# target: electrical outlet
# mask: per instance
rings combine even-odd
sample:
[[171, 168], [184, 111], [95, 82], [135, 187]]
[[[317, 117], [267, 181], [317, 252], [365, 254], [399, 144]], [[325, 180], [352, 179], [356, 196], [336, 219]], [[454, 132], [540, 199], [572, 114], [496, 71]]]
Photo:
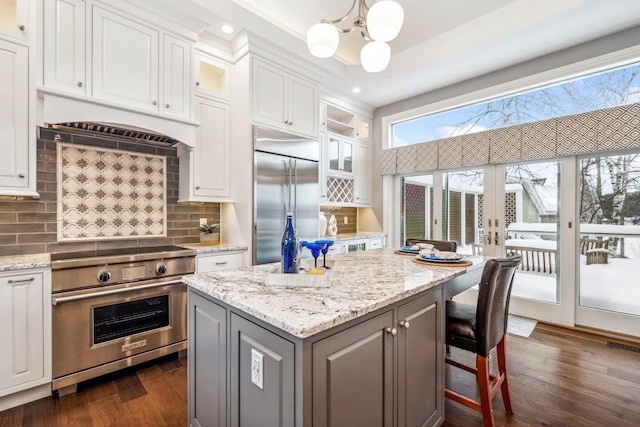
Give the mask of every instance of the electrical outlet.
[[346, 216], [344, 216], [344, 224], [348, 224], [348, 217]]
[[207, 218], [200, 218], [199, 221], [199, 225], [206, 225], [207, 223]]
[[251, 380], [255, 385], [261, 389], [263, 389], [263, 363], [264, 357], [261, 353], [254, 349], [251, 349]]

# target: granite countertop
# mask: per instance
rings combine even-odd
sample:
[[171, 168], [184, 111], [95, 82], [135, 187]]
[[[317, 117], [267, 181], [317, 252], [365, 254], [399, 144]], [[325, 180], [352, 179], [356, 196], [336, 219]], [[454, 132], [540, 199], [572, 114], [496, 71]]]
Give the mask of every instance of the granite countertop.
[[227, 245], [215, 245], [209, 246], [197, 244], [180, 244], [179, 246], [187, 248], [196, 250], [198, 254], [213, 253], [224, 252], [241, 251], [245, 251], [249, 248], [247, 246]]
[[47, 253], [42, 253], [40, 254], [19, 255], [11, 256], [4, 256], [0, 257], [0, 272], [11, 271], [15, 271], [40, 268], [49, 268], [51, 265], [50, 255]]
[[395, 255], [393, 249], [378, 249], [331, 256], [327, 258], [334, 261], [331, 272], [331, 286], [327, 288], [293, 288], [265, 285], [267, 274], [277, 268], [278, 263], [187, 276], [183, 279], [187, 285], [245, 312], [295, 336], [305, 338], [381, 308], [435, 286], [471, 270], [483, 267], [483, 257], [470, 257], [475, 265], [467, 267], [433, 267], [414, 263], [411, 256]]

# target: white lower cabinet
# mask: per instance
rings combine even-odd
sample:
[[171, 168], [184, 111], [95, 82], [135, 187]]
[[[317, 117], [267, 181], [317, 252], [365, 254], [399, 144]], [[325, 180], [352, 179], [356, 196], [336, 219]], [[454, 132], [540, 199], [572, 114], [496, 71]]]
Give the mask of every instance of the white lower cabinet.
[[218, 253], [208, 253], [198, 254], [196, 258], [196, 272], [197, 274], [228, 269], [239, 268], [243, 266], [243, 252], [237, 252], [232, 253], [226, 252], [220, 252]]
[[0, 363], [0, 396], [4, 396], [51, 382], [51, 305], [49, 299], [51, 292], [51, 270], [24, 270], [18, 272], [0, 273], [0, 342], [2, 342], [2, 363]]

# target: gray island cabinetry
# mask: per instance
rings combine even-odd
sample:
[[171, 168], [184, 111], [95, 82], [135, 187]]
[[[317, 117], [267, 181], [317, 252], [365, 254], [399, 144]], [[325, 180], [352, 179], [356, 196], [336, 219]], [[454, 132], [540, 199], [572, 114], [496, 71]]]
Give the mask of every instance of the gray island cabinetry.
[[357, 426], [429, 426], [441, 424], [444, 418], [444, 343], [444, 298], [451, 296], [447, 288], [464, 289], [478, 282], [483, 262], [481, 257], [471, 267], [432, 267], [413, 263], [409, 257], [394, 254], [389, 248], [335, 256], [331, 276], [331, 286], [327, 288], [289, 288], [265, 285], [267, 274], [276, 267], [272, 264], [185, 277], [189, 290], [189, 425], [204, 427], [235, 426], [250, 427]]

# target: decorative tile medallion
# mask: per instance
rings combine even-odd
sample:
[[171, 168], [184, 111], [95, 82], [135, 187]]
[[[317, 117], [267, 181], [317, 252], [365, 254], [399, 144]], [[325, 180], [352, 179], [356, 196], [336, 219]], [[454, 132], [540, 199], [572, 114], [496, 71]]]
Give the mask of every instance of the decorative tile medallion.
[[166, 157], [79, 145], [59, 143], [57, 147], [58, 160], [58, 241], [69, 241], [132, 238], [166, 236]]

